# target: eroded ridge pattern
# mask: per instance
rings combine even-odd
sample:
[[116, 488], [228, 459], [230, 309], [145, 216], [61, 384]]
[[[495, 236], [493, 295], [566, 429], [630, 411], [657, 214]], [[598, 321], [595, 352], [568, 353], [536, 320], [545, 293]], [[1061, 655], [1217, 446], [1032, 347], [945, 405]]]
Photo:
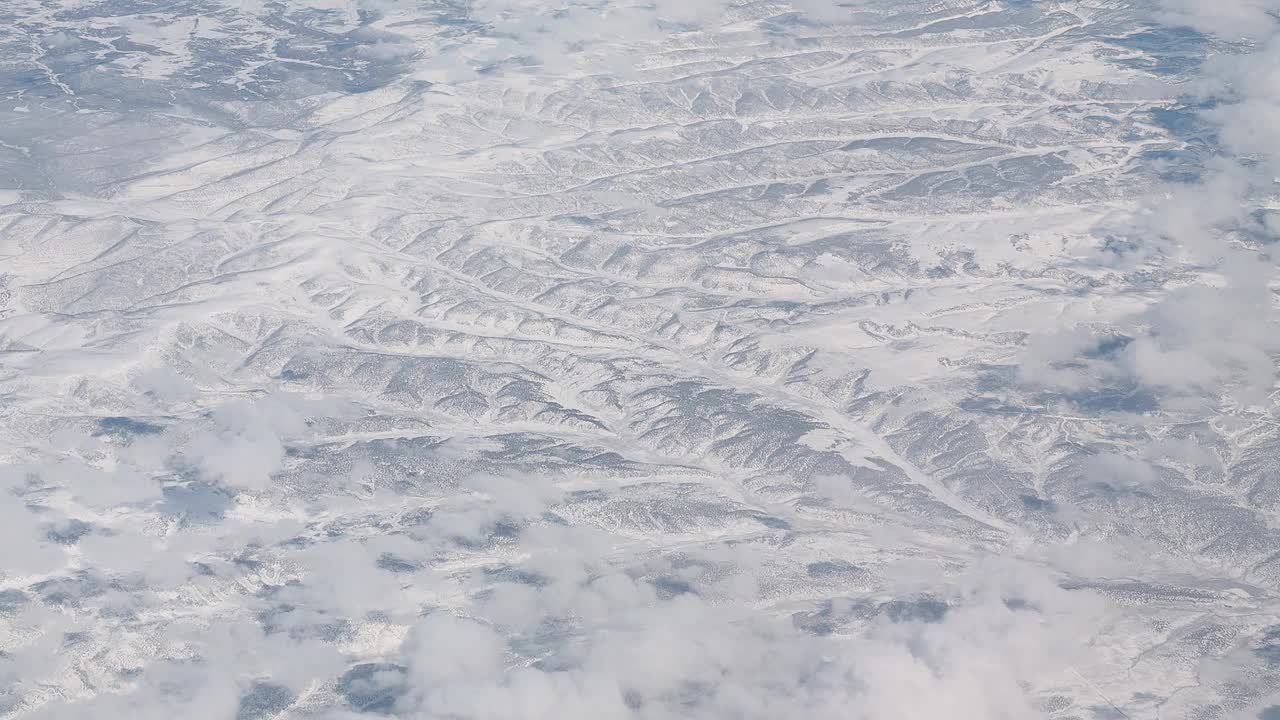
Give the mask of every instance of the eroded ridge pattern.
[[[858, 719], [1280, 718], [1280, 496], [1266, 245], [1273, 237], [1267, 189], [1231, 183], [1243, 152], [1223, 144], [1230, 101], [1210, 97], [1221, 58], [1245, 59], [1262, 44], [1188, 19], [1193, 3], [1054, 0], [566, 2], [555, 0], [8, 0], [0, 12], [0, 718], [39, 718]], [[1253, 225], [1194, 227], [1192, 208], [1253, 202]], [[1254, 28], [1273, 20], [1260, 0]]]

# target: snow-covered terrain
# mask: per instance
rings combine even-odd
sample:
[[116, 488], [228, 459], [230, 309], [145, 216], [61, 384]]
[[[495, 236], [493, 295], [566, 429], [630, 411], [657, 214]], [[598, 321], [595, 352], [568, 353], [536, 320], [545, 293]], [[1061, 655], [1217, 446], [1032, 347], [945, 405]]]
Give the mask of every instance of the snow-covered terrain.
[[1280, 718], [1280, 410], [1275, 403], [1274, 241], [1280, 228], [1280, 0], [1064, 0], [4, 0], [0, 19], [0, 718], [600, 720], [752, 719], [933, 720]]

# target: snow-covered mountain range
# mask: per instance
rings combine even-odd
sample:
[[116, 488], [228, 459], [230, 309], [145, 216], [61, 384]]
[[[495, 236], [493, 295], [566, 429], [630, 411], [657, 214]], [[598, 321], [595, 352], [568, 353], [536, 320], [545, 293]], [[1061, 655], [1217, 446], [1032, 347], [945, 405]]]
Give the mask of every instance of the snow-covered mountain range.
[[1016, 719], [1280, 719], [1280, 412], [1274, 399], [1277, 340], [1273, 296], [1280, 120], [1280, 3], [1275, 0], [650, 0], [5, 0], [0, 18], [0, 718], [278, 719]]

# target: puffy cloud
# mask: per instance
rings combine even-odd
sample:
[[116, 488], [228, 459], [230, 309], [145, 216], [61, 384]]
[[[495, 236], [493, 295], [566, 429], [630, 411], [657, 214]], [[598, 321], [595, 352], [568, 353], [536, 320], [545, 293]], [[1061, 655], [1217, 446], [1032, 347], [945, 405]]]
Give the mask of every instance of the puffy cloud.
[[1265, 37], [1274, 33], [1280, 9], [1280, 4], [1273, 0], [1224, 0], [1220, 2], [1207, 3], [1200, 0], [1160, 0], [1160, 19], [1166, 22], [1187, 25], [1199, 30], [1220, 35], [1228, 39]]
[[1280, 350], [1280, 342], [1275, 338], [1273, 300], [1268, 285], [1272, 272], [1254, 256], [1234, 256], [1223, 267], [1229, 283], [1226, 287], [1196, 286], [1176, 291], [1141, 316], [1147, 331], [1126, 347], [1122, 355], [1124, 365], [1146, 384], [1182, 395], [1207, 394], [1212, 397], [1224, 388], [1245, 404], [1259, 404], [1269, 392], [1275, 380], [1274, 353]]
[[298, 642], [285, 636], [264, 635], [255, 624], [231, 621], [205, 624], [183, 622], [172, 625], [156, 640], [166, 657], [143, 669], [137, 682], [119, 692], [101, 692], [86, 700], [58, 699], [32, 712], [29, 716], [41, 720], [70, 717], [133, 718], [142, 720], [181, 717], [197, 720], [263, 716], [242, 711], [254, 708], [256, 702], [286, 699], [274, 712], [285, 710], [293, 697], [306, 689], [309, 679], [339, 671], [340, 656], [319, 643]]
[[[1247, 405], [1261, 404], [1275, 383], [1276, 315], [1271, 287], [1276, 278], [1275, 265], [1264, 242], [1276, 236], [1278, 225], [1268, 212], [1259, 212], [1275, 194], [1276, 177], [1280, 175], [1280, 102], [1280, 5], [1270, 0], [1241, 0], [1210, 4], [1180, 0], [1162, 0], [1158, 16], [1162, 21], [1186, 24], [1233, 43], [1224, 52], [1208, 58], [1188, 87], [1191, 99], [1204, 104], [1198, 115], [1216, 130], [1222, 153], [1205, 162], [1201, 181], [1167, 185], [1126, 230], [1141, 239], [1142, 267], [1171, 277], [1167, 287], [1148, 306], [1123, 318], [1110, 339], [1083, 328], [1065, 329], [1034, 340], [1020, 367], [1020, 377], [1029, 383], [1072, 393], [1126, 382], [1153, 391], [1167, 408], [1205, 410], [1225, 401]], [[1174, 275], [1197, 276], [1192, 285], [1172, 280]], [[1098, 352], [1116, 338], [1122, 339], [1114, 351]]]
[[[1090, 593], [1065, 591], [1039, 569], [994, 558], [955, 580], [955, 594], [928, 620], [880, 621], [856, 635], [815, 636], [768, 612], [707, 602], [696, 591], [661, 600], [648, 586], [617, 575], [589, 580], [561, 606], [515, 636], [540, 628], [558, 648], [531, 653], [481, 620], [432, 613], [411, 631], [399, 653], [407, 672], [400, 708], [410, 717], [451, 717], [488, 720], [549, 717], [696, 718], [805, 716], [815, 718], [949, 717], [958, 718], [1024, 718], [1036, 714], [1024, 689], [1064, 673], [1084, 650], [1080, 632], [1099, 623], [1104, 604]], [[575, 613], [592, 598], [607, 598], [608, 613]], [[535, 596], [555, 591], [544, 588], [527, 591]]]
[[4, 488], [0, 497], [0, 547], [4, 548], [6, 560], [1, 571], [5, 577], [42, 575], [60, 568], [65, 564], [67, 558], [64, 549], [48, 537], [49, 525], [8, 488]]
[[312, 400], [287, 394], [267, 394], [253, 399], [237, 399], [222, 403], [208, 412], [208, 423], [192, 431], [186, 439], [181, 461], [204, 476], [220, 481], [234, 488], [255, 491], [269, 489], [273, 475], [283, 468], [287, 441], [301, 438], [306, 433], [308, 417], [337, 417], [350, 413], [350, 407], [343, 403]]

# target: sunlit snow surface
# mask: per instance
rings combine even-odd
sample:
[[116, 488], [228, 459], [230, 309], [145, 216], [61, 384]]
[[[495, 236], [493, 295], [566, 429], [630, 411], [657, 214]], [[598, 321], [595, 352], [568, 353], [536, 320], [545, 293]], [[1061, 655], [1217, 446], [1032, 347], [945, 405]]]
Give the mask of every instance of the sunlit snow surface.
[[[0, 718], [110, 718], [776, 719], [1280, 718], [1280, 422], [1269, 396], [1272, 380], [1267, 207], [1257, 190], [1205, 181], [1206, 168], [1246, 154], [1206, 85], [1206, 57], [1245, 57], [1258, 44], [1180, 26], [1181, 2], [913, 0], [597, 3], [508, 0], [473, 4], [403, 0], [7, 0], [0, 4], [0, 637]], [[1192, 228], [1199, 202], [1235, 207], [1247, 199], [1259, 208], [1246, 228]], [[1254, 261], [1221, 266], [1219, 246]]]

